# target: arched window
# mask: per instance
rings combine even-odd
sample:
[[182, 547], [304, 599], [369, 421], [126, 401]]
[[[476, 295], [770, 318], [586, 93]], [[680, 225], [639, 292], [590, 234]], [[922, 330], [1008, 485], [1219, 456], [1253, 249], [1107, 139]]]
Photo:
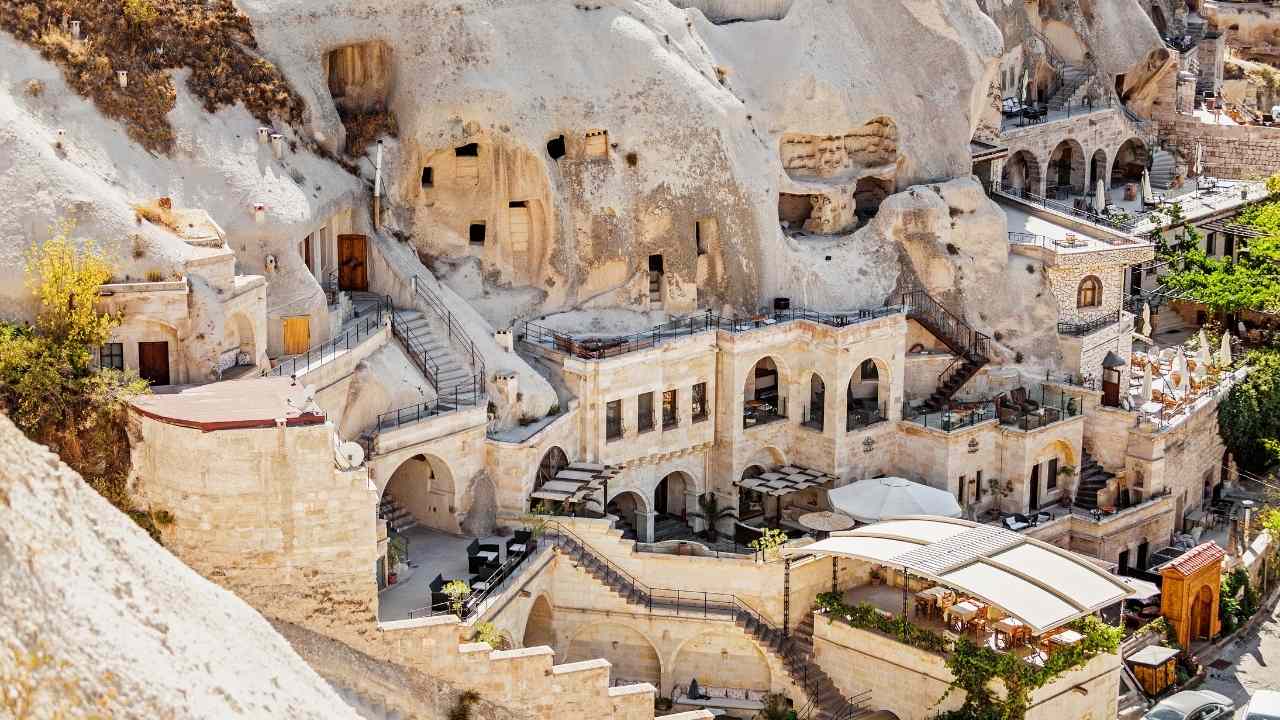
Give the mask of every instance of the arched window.
[[1082, 280], [1078, 288], [1077, 297], [1077, 307], [1082, 308], [1099, 307], [1102, 303], [1102, 285], [1099, 279], [1095, 276], [1088, 276]]
[[878, 369], [873, 359], [865, 359], [860, 365], [859, 372], [860, 376], [863, 381], [879, 381]]

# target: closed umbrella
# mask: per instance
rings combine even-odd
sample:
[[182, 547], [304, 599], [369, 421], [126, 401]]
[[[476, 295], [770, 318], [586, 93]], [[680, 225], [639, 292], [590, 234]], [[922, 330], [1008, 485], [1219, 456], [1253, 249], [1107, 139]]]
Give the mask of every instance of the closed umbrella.
[[1203, 147], [1201, 144], [1197, 144], [1196, 149], [1196, 157], [1195, 161], [1194, 174], [1198, 176], [1203, 175], [1203, 166], [1202, 162], [1203, 154]]
[[1203, 326], [1198, 330], [1198, 337], [1197, 337], [1199, 349], [1197, 351], [1197, 359], [1199, 359], [1201, 350], [1207, 350], [1208, 342], [1207, 334]]
[[1152, 401], [1153, 379], [1151, 363], [1145, 364], [1140, 397], [1140, 404], [1144, 404]]
[[1219, 352], [1219, 359], [1220, 367], [1226, 368], [1230, 366], [1232, 361], [1232, 356], [1230, 342], [1230, 336], [1228, 332], [1223, 332], [1221, 346]]
[[1207, 371], [1209, 365], [1212, 361], [1212, 358], [1208, 340], [1202, 327], [1200, 334], [1200, 343], [1196, 353], [1198, 375], [1202, 377]]
[[1025, 105], [1027, 97], [1030, 78], [1029, 74], [1024, 71], [1023, 80], [1019, 96], [1019, 104]]
[[926, 515], [959, 518], [963, 512], [955, 497], [949, 492], [898, 477], [886, 477], [859, 481], [828, 491], [828, 498], [833, 508], [863, 523], [874, 523], [886, 518], [909, 515]]
[[1105, 211], [1106, 203], [1106, 196], [1105, 183], [1102, 178], [1097, 178], [1096, 191], [1094, 202], [1095, 211], [1099, 214]]
[[1142, 319], [1143, 331], [1148, 337], [1152, 337], [1151, 314], [1151, 308], [1149, 302], [1144, 302], [1142, 313]]
[[1186, 359], [1180, 347], [1178, 350], [1175, 350], [1172, 363], [1171, 372], [1185, 376], [1187, 368]]
[[1179, 399], [1187, 398], [1187, 394], [1190, 388], [1190, 374], [1186, 370], [1184, 362], [1183, 372], [1180, 374], [1177, 389]]
[[1144, 170], [1142, 175], [1141, 184], [1141, 188], [1142, 202], [1145, 204], [1151, 200], [1154, 196], [1150, 184], [1150, 175], [1148, 170]]

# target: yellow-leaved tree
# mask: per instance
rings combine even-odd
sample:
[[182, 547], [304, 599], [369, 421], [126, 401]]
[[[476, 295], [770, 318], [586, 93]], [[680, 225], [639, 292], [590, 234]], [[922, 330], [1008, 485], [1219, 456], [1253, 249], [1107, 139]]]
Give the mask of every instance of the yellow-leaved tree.
[[26, 260], [27, 284], [39, 306], [34, 324], [0, 323], [0, 407], [31, 439], [49, 446], [103, 496], [158, 537], [154, 514], [136, 509], [128, 491], [129, 451], [126, 427], [128, 397], [147, 390], [147, 385], [132, 372], [97, 368], [94, 351], [106, 342], [120, 320], [98, 308], [99, 289], [113, 274], [112, 264], [93, 242], [78, 244], [72, 237], [74, 225], [66, 221], [53, 228], [49, 239], [30, 248]]

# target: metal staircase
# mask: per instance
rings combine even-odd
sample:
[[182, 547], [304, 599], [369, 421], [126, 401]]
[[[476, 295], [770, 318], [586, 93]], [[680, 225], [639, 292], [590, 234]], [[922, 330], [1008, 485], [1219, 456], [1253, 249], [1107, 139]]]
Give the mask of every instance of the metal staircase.
[[937, 388], [924, 405], [931, 411], [943, 409], [961, 387], [991, 360], [991, 341], [990, 337], [974, 329], [923, 290], [914, 290], [903, 295], [902, 302], [909, 318], [917, 322], [946, 345], [956, 356], [956, 360], [939, 375]]
[[649, 587], [597, 552], [579, 537], [558, 523], [550, 523], [545, 536], [579, 568], [604, 585], [631, 606], [652, 614], [700, 617], [713, 620], [732, 621], [749, 635], [766, 651], [781, 661], [792, 681], [803, 689], [808, 697], [808, 713], [799, 716], [822, 720], [852, 720], [870, 713], [864, 706], [870, 699], [870, 692], [861, 693], [854, 698], [847, 698], [813, 659], [813, 617], [811, 613], [791, 636], [735, 595]]

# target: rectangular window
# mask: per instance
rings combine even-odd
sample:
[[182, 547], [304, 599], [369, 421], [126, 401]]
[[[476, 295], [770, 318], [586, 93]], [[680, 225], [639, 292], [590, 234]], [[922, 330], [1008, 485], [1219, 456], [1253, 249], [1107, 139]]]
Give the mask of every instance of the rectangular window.
[[486, 227], [484, 223], [472, 223], [469, 227], [469, 243], [474, 246], [484, 246], [486, 237]]
[[961, 507], [964, 507], [965, 503], [966, 486], [967, 480], [966, 475], [961, 475], [959, 478], [957, 496], [958, 501]]
[[673, 389], [663, 392], [662, 402], [663, 430], [676, 427], [678, 424], [677, 390]]
[[621, 400], [616, 400], [606, 403], [606, 440], [610, 441], [619, 439], [623, 436], [622, 415]]
[[654, 405], [653, 401], [654, 397], [652, 392], [646, 392], [638, 396], [637, 409], [637, 431], [642, 433], [654, 429]]
[[99, 364], [102, 369], [109, 369], [124, 370], [123, 349], [123, 343], [106, 343], [100, 347], [100, 359]]
[[1056, 489], [1058, 483], [1057, 479], [1058, 475], [1058, 458], [1054, 458], [1048, 461], [1046, 484], [1047, 491]]
[[976, 470], [976, 479], [975, 502], [981, 502], [983, 494], [983, 483], [984, 479], [982, 470]]
[[472, 143], [455, 149], [454, 171], [458, 186], [471, 187], [479, 184], [478, 144]]
[[1216, 232], [1211, 231], [1206, 236], [1206, 243], [1205, 254], [1211, 257], [1216, 254]]
[[706, 402], [706, 383], [696, 383], [692, 389], [692, 418], [694, 422], [705, 420], [708, 416]]
[[714, 240], [717, 230], [717, 224], [715, 218], [705, 218], [695, 222], [695, 246], [697, 255], [704, 255], [708, 252], [708, 248]]
[[585, 133], [586, 156], [590, 158], [603, 158], [608, 156], [609, 143], [607, 131], [601, 130], [596, 130]]
[[434, 175], [432, 166], [425, 166], [421, 172], [421, 186], [424, 188], [428, 188], [433, 186]]

